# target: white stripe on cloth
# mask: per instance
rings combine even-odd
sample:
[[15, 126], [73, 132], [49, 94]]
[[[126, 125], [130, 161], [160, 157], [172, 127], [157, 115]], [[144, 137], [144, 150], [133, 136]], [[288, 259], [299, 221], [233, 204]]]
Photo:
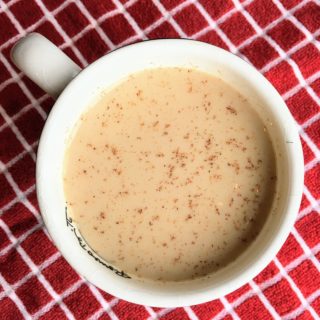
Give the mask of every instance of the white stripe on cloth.
[[[16, 246], [16, 250], [19, 254], [23, 260], [30, 269], [32, 273], [32, 276], [34, 276], [41, 282], [45, 289], [52, 298], [55, 303], [55, 304], [59, 304], [59, 305], [66, 315], [68, 319], [74, 320], [74, 318], [72, 314], [65, 304], [61, 301], [60, 296], [53, 288], [51, 285], [45, 278], [29, 256], [21, 246]], [[0, 219], [0, 223], [2, 228], [6, 233], [7, 237], [13, 242], [17, 240], [5, 223]], [[15, 295], [14, 290], [12, 290], [13, 297]], [[6, 289], [9, 290], [9, 288]]]
[[25, 319], [32, 319], [30, 314], [29, 314], [24, 305], [20, 299], [16, 294], [14, 290], [13, 289], [12, 291], [10, 286], [1, 274], [0, 272], [0, 282], [6, 292], [8, 292], [8, 298], [10, 298], [15, 304]]
[[[47, 9], [41, 0], [36, 0], [37, 3], [44, 14], [49, 16], [49, 20], [55, 27], [65, 42], [61, 47], [63, 48], [70, 47], [83, 65], [88, 64], [78, 49], [74, 46], [74, 42], [90, 30], [98, 26], [104, 20], [118, 13], [122, 12], [137, 34], [129, 39], [125, 40], [122, 44], [131, 42], [140, 38], [145, 39], [147, 34], [162, 23], [164, 21], [168, 21], [178, 33], [181, 36], [185, 37], [185, 34], [172, 16], [187, 5], [192, 2], [210, 25], [191, 37], [198, 37], [211, 30], [215, 29], [227, 45], [233, 50], [239, 51], [240, 48], [251, 43], [259, 34], [254, 35], [245, 41], [240, 46], [235, 47], [218, 26], [222, 22], [231, 17], [234, 13], [239, 12], [237, 7], [226, 13], [215, 22], [211, 18], [202, 5], [195, 1], [187, 1], [180, 4], [179, 6], [168, 12], [158, 0], [153, 1], [161, 12], [163, 16], [144, 30], [141, 30], [129, 13], [125, 9], [135, 2], [134, 0], [122, 5], [119, 1], [115, 0], [117, 8], [101, 17], [95, 22], [86, 8], [81, 4], [77, 4], [80, 10], [89, 20], [90, 24], [86, 27], [74, 38], [70, 38], [58, 24], [54, 15], [65, 8], [70, 2], [66, 1], [51, 13]], [[302, 41], [292, 48], [286, 53], [280, 51], [280, 57], [272, 61], [261, 70], [265, 72], [282, 61], [289, 61], [295, 72], [300, 74], [299, 81], [299, 85], [294, 88], [298, 92], [301, 88], [305, 88], [314, 100], [319, 104], [319, 100], [310, 86], [312, 80], [306, 82], [297, 65], [292, 65], [292, 61], [289, 56], [310, 42], [314, 44], [314, 37], [318, 35], [317, 32], [313, 37], [306, 28], [297, 21], [295, 17], [292, 17], [292, 13], [302, 7], [307, 1], [303, 1], [293, 8], [288, 11], [282, 11], [283, 15], [264, 29], [255, 28], [258, 33], [271, 28], [284, 19], [287, 18], [303, 32], [308, 38]], [[45, 21], [45, 17], [41, 18], [38, 22], [24, 30], [11, 12], [7, 13], [13, 3], [18, 1], [13, 0], [8, 3], [6, 8], [1, 8], [13, 22], [20, 34], [8, 40], [5, 44], [1, 45], [0, 50], [8, 46], [15, 41], [26, 32], [33, 30]], [[294, 260], [295, 264], [291, 263], [283, 269], [286, 273], [290, 271], [290, 266], [296, 266], [300, 264], [302, 260], [309, 259], [315, 264], [315, 248], [310, 249], [294, 228], [293, 235], [300, 244], [304, 251], [304, 255]], [[8, 80], [4, 86], [17, 81], [23, 91], [40, 114], [45, 118], [46, 114], [42, 109], [39, 100], [34, 98], [30, 92], [21, 80], [21, 74], [17, 74], [14, 70], [9, 70], [11, 74], [16, 80]], [[30, 146], [2, 107], [3, 114], [6, 122], [16, 135], [18, 139], [24, 141], [23, 145], [25, 149], [24, 154], [33, 152], [34, 145]], [[304, 129], [318, 119], [316, 114], [313, 120], [309, 120], [300, 129], [301, 134], [318, 159], [320, 158], [319, 150], [305, 132]], [[319, 213], [319, 202], [315, 199], [307, 188], [305, 188], [305, 194], [311, 205], [302, 212], [298, 217], [299, 219], [310, 213], [314, 207]], [[9, 179], [17, 195], [17, 199], [21, 198], [26, 201], [27, 192], [22, 193], [17, 190], [17, 186], [10, 175]], [[239, 318], [233, 309], [238, 305], [234, 302], [230, 303], [223, 297], [224, 303], [234, 317]], [[46, 312], [58, 302], [61, 297], [56, 301], [52, 301], [43, 309], [37, 312], [36, 319]], [[149, 312], [151, 318], [159, 317], [171, 311], [171, 309], [163, 309], [159, 313]], [[99, 315], [103, 310], [107, 310], [109, 315], [108, 307], [114, 305], [111, 303], [117, 299], [110, 301], [109, 306], [100, 301], [102, 308], [95, 313]], [[299, 315], [305, 310], [305, 306], [302, 306], [285, 316], [295, 315]], [[68, 289], [62, 296], [66, 293], [70, 294], [84, 283], [80, 281], [75, 285]], [[316, 299], [318, 293], [316, 292], [306, 299], [307, 302], [306, 306]], [[98, 34], [107, 45], [111, 48], [111, 43], [107, 43], [108, 39], [104, 34], [99, 31]], [[185, 309], [189, 317], [197, 317], [191, 308]], [[281, 279], [283, 276], [280, 271], [273, 279]], [[242, 301], [248, 295], [246, 293], [235, 301]], [[16, 158], [8, 163], [11, 165], [20, 159], [18, 155]], [[263, 291], [266, 285], [260, 284], [256, 287]], [[4, 59], [6, 68], [10, 69], [10, 65], [6, 59]], [[292, 89], [285, 98], [289, 97], [296, 92]], [[247, 5], [253, 1], [246, 1], [239, 6]], [[268, 42], [274, 47], [278, 45], [269, 40]], [[8, 167], [3, 166], [2, 169], [7, 172]], [[14, 240], [16, 244], [20, 243], [19, 239]], [[254, 290], [251, 290], [249, 294], [254, 295]], [[246, 15], [247, 20], [250, 20], [250, 16]], [[317, 164], [317, 161], [313, 161], [312, 165]], [[29, 188], [31, 193], [34, 188]], [[252, 24], [256, 21], [248, 21]], [[15, 203], [13, 199], [10, 204]], [[305, 169], [313, 167], [311, 165]], [[8, 208], [7, 204], [4, 208]]]
[[[28, 99], [30, 100], [34, 107], [38, 112], [43, 119], [45, 120], [47, 116], [45, 111], [43, 109], [39, 103], [39, 101], [35, 98], [31, 92], [27, 87], [23, 81], [19, 81], [17, 82], [19, 86]], [[18, 75], [17, 73], [4, 55], [0, 52], [0, 58], [1, 62], [5, 65], [6, 68], [13, 77], [18, 77]]]
[[[0, 293], [0, 300], [1, 300], [6, 296], [11, 294], [11, 291], [15, 291], [21, 286], [35, 275], [32, 271], [12, 285], [10, 285], [10, 287], [9, 291], [6, 291], [6, 290]], [[56, 261], [62, 255], [58, 252], [57, 252], [54, 254], [46, 260], [40, 265], [38, 267], [37, 274], [39, 274], [43, 270], [48, 267]], [[0, 219], [0, 225], [2, 224]]]
[[278, 319], [280, 320], [281, 318], [280, 316], [272, 305], [263, 293], [263, 292], [259, 286], [260, 285], [256, 284], [254, 280], [251, 280], [249, 283], [254, 293], [258, 296], [260, 300], [269, 312], [273, 318], [274, 319]]
[[116, 305], [119, 301], [120, 300], [116, 298], [111, 301], [110, 303], [105, 300], [99, 291], [95, 286], [88, 282], [86, 282], [86, 283], [93, 294], [97, 300], [98, 300], [102, 307], [102, 311], [106, 312], [112, 320], [118, 320], [118, 318], [112, 309], [112, 306]]
[[276, 257], [273, 261], [280, 271], [280, 272], [290, 285], [290, 286], [297, 296], [303, 306], [303, 309], [309, 311], [312, 316], [316, 319], [317, 315], [316, 311], [314, 309], [305, 298], [300, 290], [293, 280], [285, 270], [282, 265]]

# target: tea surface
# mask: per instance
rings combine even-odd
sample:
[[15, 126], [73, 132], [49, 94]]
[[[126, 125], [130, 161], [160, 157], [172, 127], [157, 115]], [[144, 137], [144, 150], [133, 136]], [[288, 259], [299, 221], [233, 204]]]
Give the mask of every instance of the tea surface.
[[202, 276], [219, 269], [232, 261], [246, 249], [260, 231], [269, 213], [274, 197], [276, 181], [276, 168], [274, 151], [266, 128], [246, 98], [224, 82], [207, 74], [191, 69], [166, 68], [146, 70], [130, 76], [113, 88], [104, 92], [99, 101], [84, 114], [75, 128], [65, 155], [64, 172], [64, 189], [69, 213], [76, 222], [81, 233], [93, 250], [108, 262], [132, 276], [153, 280], [174, 281], [184, 280]]

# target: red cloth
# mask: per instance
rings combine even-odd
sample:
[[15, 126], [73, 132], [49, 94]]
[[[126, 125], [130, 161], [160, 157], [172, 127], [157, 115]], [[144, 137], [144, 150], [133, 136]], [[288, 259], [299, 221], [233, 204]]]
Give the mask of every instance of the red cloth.
[[[0, 206], [0, 318], [17, 320], [22, 318], [45, 319], [157, 319], [255, 319], [287, 318], [306, 319], [317, 318], [320, 313], [320, 215], [320, 54], [319, 47], [320, 33], [320, 5], [318, 1], [276, 0], [215, 0], [184, 1], [179, 0], [131, 0], [127, 2], [122, 0], [86, 0], [73, 2], [60, 0], [6, 0], [0, 2]], [[188, 308], [160, 309], [135, 305], [115, 298], [89, 284], [76, 273], [61, 256], [46, 234], [38, 207], [35, 192], [35, 155], [42, 127], [53, 101], [12, 65], [9, 55], [12, 45], [27, 32], [38, 31], [54, 42], [80, 65], [84, 66], [117, 47], [147, 38], [188, 37], [208, 42], [234, 52], [254, 65], [271, 81], [284, 98], [299, 126], [305, 159], [305, 186], [303, 199], [295, 226], [284, 246], [270, 265], [252, 281], [224, 298]]]

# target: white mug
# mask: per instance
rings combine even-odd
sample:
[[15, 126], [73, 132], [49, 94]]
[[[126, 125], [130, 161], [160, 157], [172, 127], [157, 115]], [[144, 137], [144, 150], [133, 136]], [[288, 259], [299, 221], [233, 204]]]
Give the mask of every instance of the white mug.
[[[71, 60], [48, 40], [39, 34], [31, 33], [18, 42], [12, 51], [12, 58], [15, 64], [50, 95], [58, 98], [46, 122], [39, 144], [36, 168], [36, 184], [38, 200], [45, 224], [54, 242], [62, 254], [76, 271], [96, 286], [118, 297], [134, 303], [158, 307], [174, 307], [198, 304], [215, 299], [227, 294], [248, 282], [266, 267], [277, 253], [286, 239], [294, 223], [301, 199], [303, 188], [304, 167], [301, 144], [295, 123], [283, 100], [271, 84], [254, 68], [238, 57], [215, 46], [191, 40], [181, 39], [166, 39], [146, 41], [123, 47], [104, 56], [82, 70]], [[115, 84], [128, 75], [149, 68], [173, 66], [195, 68], [222, 79], [238, 90], [242, 95], [247, 97], [265, 123], [270, 134], [275, 150], [277, 165], [277, 178], [278, 196], [277, 211], [269, 216], [261, 232], [247, 250], [226, 267], [207, 277], [181, 282], [147, 282], [131, 278], [96, 255], [81, 237], [71, 218], [67, 216], [63, 189], [62, 168], [67, 138], [80, 116], [99, 95], [101, 91]]]

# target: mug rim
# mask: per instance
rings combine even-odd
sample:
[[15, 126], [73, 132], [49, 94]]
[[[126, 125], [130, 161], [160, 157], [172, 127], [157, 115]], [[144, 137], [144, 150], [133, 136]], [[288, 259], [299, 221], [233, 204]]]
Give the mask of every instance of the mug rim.
[[[67, 261], [75, 270], [95, 285], [108, 292], [122, 299], [135, 303], [160, 307], [176, 307], [202, 303], [227, 294], [249, 281], [260, 272], [270, 263], [285, 241], [294, 223], [302, 195], [304, 171], [303, 168], [303, 157], [301, 144], [294, 121], [281, 96], [263, 75], [251, 65], [237, 56], [225, 50], [212, 45], [195, 40], [189, 39], [155, 39], [131, 44], [118, 48], [96, 60], [81, 71], [67, 86], [54, 104], [43, 129], [38, 148], [38, 154], [36, 166], [36, 189], [41, 213], [47, 229], [54, 243]], [[185, 46], [189, 45], [202, 47], [202, 50], [211, 50], [223, 55], [232, 60], [236, 64], [241, 64], [250, 72], [254, 72], [255, 76], [259, 78], [264, 87], [259, 90], [269, 91], [273, 94], [275, 99], [279, 102], [279, 112], [283, 112], [288, 119], [287, 124], [295, 133], [295, 143], [288, 150], [291, 161], [291, 165], [289, 174], [293, 176], [291, 190], [297, 197], [288, 197], [288, 211], [283, 213], [283, 219], [278, 231], [271, 240], [267, 249], [262, 255], [261, 261], [257, 261], [254, 265], [246, 269], [241, 275], [236, 278], [232, 279], [221, 289], [217, 290], [213, 288], [208, 289], [204, 292], [198, 293], [190, 292], [189, 295], [184, 296], [184, 301], [176, 303], [172, 301], [172, 297], [147, 297], [136, 293], [119, 291], [115, 288], [109, 289], [102, 288], [97, 281], [90, 276], [90, 273], [85, 274], [79, 270], [76, 261], [73, 260], [60, 244], [57, 232], [51, 226], [47, 215], [46, 208], [48, 196], [44, 194], [44, 188], [42, 188], [47, 182], [42, 180], [42, 171], [47, 169], [45, 158], [48, 156], [48, 145], [46, 142], [48, 133], [51, 129], [51, 124], [55, 121], [57, 109], [65, 108], [64, 103], [64, 98], [76, 89], [76, 84], [79, 78], [85, 77], [87, 72], [109, 59], [120, 51], [130, 50], [134, 47], [140, 46], [141, 51], [146, 46], [151, 46], [155, 43], [162, 43], [162, 45], [170, 45], [177, 42], [181, 45]], [[154, 301], [159, 298], [160, 304]]]

